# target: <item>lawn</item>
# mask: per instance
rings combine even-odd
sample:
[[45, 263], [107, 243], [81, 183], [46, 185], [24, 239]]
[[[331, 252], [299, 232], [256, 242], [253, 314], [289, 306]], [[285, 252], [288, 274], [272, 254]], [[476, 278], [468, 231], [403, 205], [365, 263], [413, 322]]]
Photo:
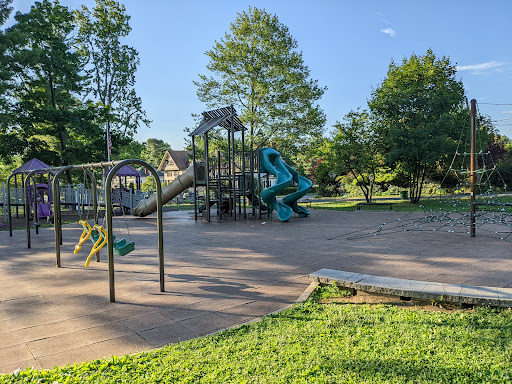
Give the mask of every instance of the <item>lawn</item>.
[[406, 309], [398, 305], [344, 304], [323, 304], [314, 298], [278, 314], [267, 316], [261, 321], [209, 336], [169, 346], [153, 351], [40, 371], [27, 370], [16, 374], [0, 376], [0, 383], [30, 382], [39, 383], [409, 383], [503, 383], [512, 382], [512, 310], [496, 311], [486, 308], [440, 312], [426, 311], [418, 308]]
[[[460, 212], [465, 211], [469, 211], [470, 207], [470, 202], [469, 198], [464, 196], [459, 198], [443, 197], [444, 198], [434, 197], [423, 197], [418, 204], [413, 204], [408, 200], [400, 200], [381, 198], [374, 199], [374, 202], [383, 203], [392, 203], [393, 211], [398, 212], [427, 211], [425, 212], [436, 211], [455, 211]], [[365, 203], [360, 200], [342, 199], [344, 200], [324, 201], [312, 201], [311, 207], [317, 209], [322, 209], [344, 211], [356, 211], [358, 203]], [[489, 203], [510, 204], [512, 201], [512, 197], [501, 197], [497, 200], [479, 196], [477, 203]], [[504, 210], [508, 212], [512, 210], [512, 206], [488, 205], [490, 206], [479, 205], [478, 210], [495, 211], [500, 211]], [[383, 205], [377, 205], [375, 206], [369, 205], [367, 206], [362, 206], [360, 210], [369, 211], [388, 211], [390, 207]]]

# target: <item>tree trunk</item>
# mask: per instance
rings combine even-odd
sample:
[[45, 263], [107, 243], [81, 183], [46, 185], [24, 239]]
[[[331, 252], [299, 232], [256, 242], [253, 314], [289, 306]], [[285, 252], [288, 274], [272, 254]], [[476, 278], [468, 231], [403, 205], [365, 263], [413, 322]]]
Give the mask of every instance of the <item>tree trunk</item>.
[[420, 201], [422, 189], [425, 178], [426, 172], [426, 168], [424, 167], [420, 169], [416, 169], [411, 175], [410, 196], [410, 200], [412, 204], [416, 204]]
[[[61, 155], [63, 166], [69, 165], [69, 162], [67, 160], [67, 147], [65, 137], [65, 128], [59, 124], [58, 126]], [[56, 103], [56, 92], [53, 83], [53, 79], [50, 74], [48, 77], [49, 88], [52, 107], [56, 110], [58, 109]], [[65, 172], [68, 184], [72, 184], [72, 180], [70, 171], [69, 170]]]
[[[371, 203], [371, 198], [372, 196], [371, 191], [368, 187], [366, 181], [365, 183], [364, 177], [362, 174], [358, 175], [353, 169], [352, 172], [356, 179], [357, 184], [362, 192], [364, 196], [367, 203]], [[361, 182], [358, 180], [362, 180]]]

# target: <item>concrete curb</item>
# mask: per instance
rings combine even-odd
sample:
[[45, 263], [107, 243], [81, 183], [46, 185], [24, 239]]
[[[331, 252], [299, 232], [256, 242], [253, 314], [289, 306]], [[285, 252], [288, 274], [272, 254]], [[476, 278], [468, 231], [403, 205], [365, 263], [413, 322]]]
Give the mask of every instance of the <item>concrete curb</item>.
[[330, 284], [334, 282], [341, 287], [372, 293], [382, 294], [451, 303], [485, 306], [508, 307], [512, 307], [512, 288], [504, 288], [450, 284], [393, 278], [328, 269], [321, 269], [309, 275], [310, 280], [323, 284]]

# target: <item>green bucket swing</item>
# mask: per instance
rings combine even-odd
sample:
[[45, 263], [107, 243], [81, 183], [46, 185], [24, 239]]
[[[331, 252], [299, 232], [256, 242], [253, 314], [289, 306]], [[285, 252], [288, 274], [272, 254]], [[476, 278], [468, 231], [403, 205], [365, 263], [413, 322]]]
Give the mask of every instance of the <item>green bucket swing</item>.
[[[124, 256], [132, 252], [135, 248], [135, 242], [133, 241], [128, 242], [124, 237], [119, 240], [115, 242], [115, 236], [113, 236], [113, 252], [120, 256]], [[122, 202], [121, 189], [121, 184], [119, 190], [119, 202], [122, 215], [125, 221], [126, 226], [128, 234], [131, 240], [129, 229], [128, 222], [125, 216], [124, 209]], [[117, 222], [119, 231], [121, 233], [119, 224]]]

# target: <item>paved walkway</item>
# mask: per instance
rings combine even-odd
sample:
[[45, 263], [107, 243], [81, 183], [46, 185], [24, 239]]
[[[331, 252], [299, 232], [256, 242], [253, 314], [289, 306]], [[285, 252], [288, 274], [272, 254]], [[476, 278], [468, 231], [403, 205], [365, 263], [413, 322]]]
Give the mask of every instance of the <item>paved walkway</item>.
[[[348, 240], [346, 234], [404, 216], [394, 212], [340, 212], [312, 210], [312, 216], [304, 219], [294, 218], [289, 222], [252, 220], [235, 222], [209, 223], [195, 222], [188, 213], [172, 213], [164, 218], [166, 273], [166, 293], [159, 293], [156, 218], [129, 218], [130, 233], [138, 248], [130, 254], [116, 259], [116, 303], [109, 303], [107, 263], [93, 261], [87, 270], [83, 265], [90, 243], [76, 256], [72, 252], [82, 229], [77, 225], [64, 226], [62, 253], [62, 268], [55, 268], [53, 228], [42, 228], [39, 235], [32, 234], [32, 250], [26, 250], [26, 232], [16, 230], [12, 239], [7, 232], [0, 232], [0, 372], [10, 372], [21, 367], [49, 368], [53, 366], [145, 350], [203, 335], [257, 318], [294, 302], [309, 285], [308, 274], [326, 268], [391, 277], [447, 283], [503, 287], [512, 286], [512, 243], [484, 237], [471, 238], [465, 234], [444, 232], [399, 232]], [[118, 224], [126, 236], [125, 222], [121, 219]]]

